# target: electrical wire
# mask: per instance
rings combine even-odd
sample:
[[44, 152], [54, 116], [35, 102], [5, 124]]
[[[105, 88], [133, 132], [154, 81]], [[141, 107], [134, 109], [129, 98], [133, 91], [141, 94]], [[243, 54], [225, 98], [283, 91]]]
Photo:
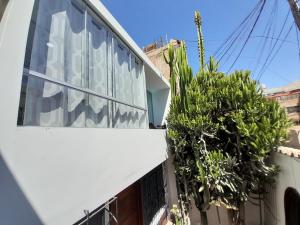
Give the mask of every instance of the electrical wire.
[[[269, 37], [271, 31], [273, 26], [273, 30], [272, 37], [274, 34], [275, 30], [274, 21], [276, 21], [277, 20], [273, 18], [276, 18], [278, 9], [278, 0], [276, 0], [273, 5], [272, 10], [268, 19], [267, 25], [266, 25], [262, 36], [260, 37]], [[264, 40], [259, 43], [262, 43], [257, 61], [256, 60], [255, 66], [253, 70], [253, 74], [255, 74], [256, 71], [261, 62], [261, 58], [263, 57], [267, 44], [267, 42], [270, 40], [266, 38], [264, 38]], [[271, 46], [272, 46], [273, 38], [271, 38], [270, 45]]]
[[234, 61], [227, 72], [228, 73], [233, 67], [239, 58], [248, 42], [251, 35], [261, 15], [265, 5], [266, 1], [267, 0], [264, 0], [260, 9], [258, 16], [257, 16], [253, 25], [243, 45]]
[[[269, 60], [268, 65], [265, 66], [259, 76], [257, 80], [258, 80], [259, 82], [262, 77], [264, 73], [268, 67], [273, 61], [283, 45], [283, 43], [282, 41], [279, 47], [278, 47], [276, 51], [273, 55], [271, 59]], [[294, 24], [294, 22], [293, 22], [287, 32], [284, 38], [284, 40], [286, 40], [292, 29]]]
[[[283, 32], [287, 22], [288, 18], [290, 14], [290, 10], [288, 10], [288, 13], [287, 13], [284, 21], [280, 31], [275, 41], [275, 42], [271, 48], [270, 52], [269, 53], [265, 59], [264, 64], [263, 62], [263, 66], [261, 66], [259, 73], [258, 71], [257, 80], [259, 80], [260, 79], [262, 71], [266, 70], [264, 69], [269, 61], [271, 56], [272, 56], [273, 52], [275, 49], [282, 34], [282, 32]], [[283, 43], [282, 41], [281, 43]]]
[[221, 61], [222, 59], [227, 53], [238, 39], [245, 28], [246, 26], [258, 10], [262, 2], [262, 0], [260, 0], [254, 7], [250, 12], [244, 19], [237, 27], [229, 36], [220, 46], [215, 52], [213, 55], [214, 57], [218, 59], [218, 61]]

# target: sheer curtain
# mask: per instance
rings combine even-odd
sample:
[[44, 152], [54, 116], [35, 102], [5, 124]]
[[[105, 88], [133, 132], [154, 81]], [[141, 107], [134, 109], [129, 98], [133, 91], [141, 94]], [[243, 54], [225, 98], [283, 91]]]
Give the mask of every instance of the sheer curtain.
[[[88, 54], [89, 63], [88, 64], [88, 69], [89, 73], [88, 84], [89, 89], [97, 93], [105, 95], [111, 95], [108, 89], [109, 85], [109, 79], [111, 79], [111, 74], [108, 73], [108, 48], [107, 44], [108, 40], [108, 34], [106, 28], [98, 21], [89, 16], [87, 24], [88, 36], [89, 49]], [[108, 100], [90, 95], [89, 95], [88, 99], [88, 103], [87, 118], [86, 125], [89, 127], [109, 127], [110, 122], [108, 118]]]
[[[35, 6], [35, 11], [32, 20], [31, 29], [34, 29], [34, 34], [29, 37], [25, 66], [31, 70], [45, 75], [58, 80], [67, 82], [77, 86], [84, 86], [83, 74], [84, 62], [82, 53], [84, 41], [84, 11], [69, 0], [64, 1], [58, 0], [39, 0]], [[85, 120], [85, 94], [77, 91], [35, 78], [29, 77], [27, 87], [27, 94], [25, 104], [24, 125], [55, 126], [75, 126], [80, 127], [84, 126]]]
[[[132, 85], [132, 79], [130, 71], [130, 53], [123, 43], [116, 38], [113, 39], [114, 59], [114, 97], [124, 102], [133, 104]], [[134, 108], [120, 103], [114, 103], [113, 127], [120, 128], [129, 128], [133, 127]]]
[[[142, 62], [136, 57], [132, 54], [131, 57], [131, 69], [132, 83], [133, 97], [133, 101], [134, 105], [141, 107], [146, 108], [146, 104], [145, 99], [146, 101], [145, 90], [145, 83]], [[142, 110], [137, 109], [136, 108], [134, 112], [133, 123], [135, 128], [145, 128], [147, 123], [146, 118], [146, 112]]]

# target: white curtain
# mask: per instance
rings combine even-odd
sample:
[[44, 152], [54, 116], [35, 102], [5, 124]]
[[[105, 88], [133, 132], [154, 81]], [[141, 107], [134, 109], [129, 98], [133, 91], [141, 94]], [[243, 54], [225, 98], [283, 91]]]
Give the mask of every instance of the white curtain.
[[[106, 28], [98, 21], [97, 21], [90, 16], [89, 15], [87, 24], [88, 36], [89, 49], [88, 54], [88, 64], [89, 76], [88, 80], [89, 84], [89, 89], [99, 94], [110, 95], [110, 93], [108, 89], [109, 85], [109, 79], [111, 79], [111, 74], [112, 73], [108, 74], [108, 48], [107, 44], [108, 38], [108, 34]], [[86, 123], [87, 127], [109, 127], [108, 112], [108, 100], [90, 95], [89, 94], [88, 100], [87, 119]]]
[[[145, 84], [143, 68], [142, 63], [139, 59], [132, 54], [131, 57], [131, 69], [132, 83], [133, 97], [134, 105], [141, 107], [146, 108]], [[145, 111], [136, 109], [134, 115], [134, 119], [133, 124], [134, 122], [134, 128], [145, 128], [146, 126], [147, 120]]]
[[[84, 64], [82, 50], [83, 52], [84, 30], [84, 12], [69, 0], [62, 1], [60, 0], [40, 0], [36, 6], [36, 10], [37, 16], [33, 16], [32, 25], [35, 29], [34, 35], [31, 36], [32, 40], [29, 40], [27, 51], [26, 61], [29, 62], [29, 69], [46, 75], [52, 78], [78, 86], [84, 85], [83, 72]], [[29, 77], [27, 91], [25, 106], [24, 125], [55, 126], [73, 126], [82, 127], [85, 123], [85, 94], [80, 92], [35, 78]]]
[[[129, 51], [122, 42], [115, 38], [113, 39], [114, 46], [114, 94], [115, 98], [124, 102], [132, 104], [133, 103], [132, 86], [132, 79], [130, 71], [130, 53]], [[126, 105], [119, 103], [114, 103], [113, 127], [120, 128], [129, 128], [133, 127], [133, 123], [134, 109]]]

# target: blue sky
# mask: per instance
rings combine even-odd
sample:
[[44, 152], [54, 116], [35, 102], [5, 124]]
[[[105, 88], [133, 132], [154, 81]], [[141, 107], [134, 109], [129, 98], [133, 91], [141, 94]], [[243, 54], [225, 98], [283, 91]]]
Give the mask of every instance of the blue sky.
[[[197, 36], [194, 21], [194, 10], [200, 10], [203, 22], [203, 30], [205, 41], [206, 56], [207, 58], [214, 53], [223, 42], [251, 10], [257, 2], [257, 0], [199, 0], [186, 0], [182, 1], [162, 0], [153, 0], [149, 1], [141, 0], [102, 0], [102, 2], [137, 43], [141, 47], [158, 40], [162, 37], [164, 40], [172, 38], [182, 40], [186, 40], [189, 60], [194, 72], [199, 69], [197, 51]], [[269, 88], [284, 85], [296, 80], [300, 80], [300, 71], [299, 52], [297, 42], [295, 26], [293, 27], [286, 41], [279, 52], [263, 75], [260, 81]], [[263, 61], [259, 62], [258, 58], [262, 44], [262, 40], [261, 36], [272, 7], [275, 0], [268, 0], [260, 20], [255, 31], [252, 35], [245, 50], [233, 68], [233, 70], [247, 69], [255, 72], [256, 64], [261, 65]], [[274, 17], [277, 33], [281, 28], [284, 20], [289, 9], [287, 0], [278, 0], [278, 17]], [[226, 63], [221, 64], [221, 70], [226, 73], [234, 59], [234, 57]], [[292, 14], [290, 12], [284, 35], [293, 22]], [[258, 75], [259, 67], [253, 75], [254, 78]], [[232, 54], [238, 55], [238, 51]]]

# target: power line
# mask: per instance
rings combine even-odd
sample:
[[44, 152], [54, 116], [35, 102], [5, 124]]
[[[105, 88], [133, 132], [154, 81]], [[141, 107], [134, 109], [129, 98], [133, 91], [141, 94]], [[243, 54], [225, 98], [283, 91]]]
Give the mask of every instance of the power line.
[[[220, 46], [213, 55], [216, 59], [217, 58], [220, 56], [219, 62], [223, 57], [230, 49], [232, 46], [240, 36], [242, 32], [253, 16], [257, 11], [262, 1], [260, 0], [251, 11], [237, 27], [229, 36]], [[238, 33], [238, 34], [235, 33], [239, 32]]]
[[242, 53], [249, 40], [250, 37], [254, 29], [255, 28], [258, 21], [264, 8], [266, 1], [267, 0], [264, 0], [261, 7], [258, 15], [248, 35], [246, 40], [243, 45], [238, 55], [232, 64], [227, 72], [228, 73], [230, 71], [237, 61], [239, 57]]
[[252, 38], [261, 38], [274, 40], [278, 40], [280, 42], [289, 43], [295, 45], [299, 45], [297, 44], [299, 43], [288, 40], [285, 40], [278, 38], [270, 36], [256, 35], [257, 36], [252, 36]]
[[[266, 26], [265, 28], [262, 36], [259, 37], [270, 37], [269, 36], [272, 28], [273, 22], [275, 17], [276, 18], [278, 7], [278, 0], [276, 0], [273, 5], [271, 13]], [[264, 41], [261, 41], [262, 45], [255, 67], [253, 71], [253, 73], [254, 75], [261, 61], [261, 59], [265, 51], [266, 46], [269, 39], [265, 38], [264, 39]], [[273, 32], [270, 43], [270, 46], [272, 46], [274, 31], [275, 33], [275, 28], [273, 25]]]
[[[262, 71], [258, 79], [258, 81], [260, 80], [263, 75], [265, 71], [275, 58], [278, 53], [283, 45], [283, 42], [281, 42], [281, 43], [277, 50], [273, 55], [267, 66], [266, 65], [263, 71]], [[285, 39], [287, 38], [291, 31], [293, 27], [294, 23], [292, 23], [284, 38]]]
[[[259, 81], [259, 79], [260, 79], [262, 71], [264, 70], [264, 68], [268, 62], [274, 50], [277, 45], [278, 41], [278, 39], [280, 39], [282, 33], [286, 25], [286, 23], [288, 19], [290, 12], [290, 10], [288, 10], [288, 12], [285, 18], [284, 22], [276, 40], [273, 46], [269, 46], [271, 47], [271, 49], [265, 60], [263, 65], [260, 70], [257, 76]], [[281, 43], [283, 43], [282, 41]]]
[[[264, 39], [277, 40], [281, 42], [284, 42], [289, 44], [298, 45], [298, 43], [290, 40], [285, 40], [277, 38], [272, 36], [264, 35], [254, 35], [249, 38], [260, 38]], [[197, 44], [198, 41], [197, 40], [181, 39], [179, 40], [182, 40], [186, 42], [193, 43]], [[223, 39], [224, 40], [218, 39], [220, 40], [215, 39], [211, 40], [207, 39], [209, 40], [206, 40], [206, 42], [220, 42], [225, 40]], [[240, 41], [242, 41], [241, 39]]]

